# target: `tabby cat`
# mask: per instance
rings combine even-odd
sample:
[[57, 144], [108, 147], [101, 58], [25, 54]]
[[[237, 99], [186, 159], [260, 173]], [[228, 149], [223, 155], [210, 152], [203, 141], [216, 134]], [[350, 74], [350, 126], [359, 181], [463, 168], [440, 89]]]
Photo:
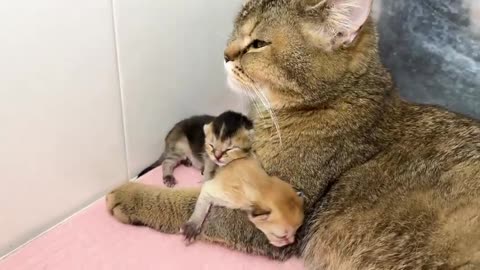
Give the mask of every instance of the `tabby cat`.
[[[251, 115], [254, 120], [255, 136], [254, 148], [265, 169], [271, 174], [287, 180], [305, 192], [306, 221], [300, 232], [297, 243], [279, 249], [269, 245], [267, 239], [239, 212], [221, 208], [212, 208], [200, 238], [247, 252], [283, 259], [296, 255], [303, 257], [306, 269], [480, 269], [480, 122], [433, 106], [413, 104], [399, 98], [389, 73], [382, 65], [377, 50], [377, 33], [369, 15], [372, 0], [251, 0], [246, 2], [236, 19], [234, 30], [225, 51], [225, 64], [230, 85], [248, 95], [254, 94], [258, 97]], [[126, 185], [113, 191], [110, 196], [114, 215], [125, 222], [140, 223], [168, 233], [176, 233], [192, 212], [199, 190], [195, 189], [177, 190]]]

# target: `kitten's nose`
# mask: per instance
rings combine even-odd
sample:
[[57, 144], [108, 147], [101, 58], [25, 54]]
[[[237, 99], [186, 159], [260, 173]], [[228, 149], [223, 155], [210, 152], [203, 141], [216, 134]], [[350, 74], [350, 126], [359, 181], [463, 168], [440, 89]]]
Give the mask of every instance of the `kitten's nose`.
[[223, 154], [223, 152], [221, 151], [216, 151], [215, 150], [214, 155], [217, 160], [220, 160], [222, 158]]

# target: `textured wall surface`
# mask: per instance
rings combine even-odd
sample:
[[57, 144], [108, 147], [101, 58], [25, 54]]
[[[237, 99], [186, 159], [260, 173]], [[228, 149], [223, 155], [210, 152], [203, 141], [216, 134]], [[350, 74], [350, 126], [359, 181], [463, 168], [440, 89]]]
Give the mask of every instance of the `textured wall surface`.
[[378, 13], [378, 27], [380, 34], [380, 46], [382, 57], [386, 66], [390, 68], [403, 97], [417, 102], [442, 105], [454, 111], [480, 118], [480, 0], [433, 0], [411, 1], [383, 0], [375, 6], [381, 7]]

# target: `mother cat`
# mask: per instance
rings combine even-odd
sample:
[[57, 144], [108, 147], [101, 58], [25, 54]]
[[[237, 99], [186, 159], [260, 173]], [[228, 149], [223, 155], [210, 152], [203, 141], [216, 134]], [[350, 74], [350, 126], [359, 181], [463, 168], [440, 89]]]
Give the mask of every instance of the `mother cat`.
[[[225, 51], [225, 62], [231, 87], [268, 99], [279, 126], [274, 125], [266, 108], [254, 111], [256, 139], [254, 146], [266, 169], [284, 179], [291, 179], [293, 184], [304, 191], [307, 197], [308, 217], [297, 244], [283, 248], [276, 248], [268, 244], [267, 239], [248, 222], [245, 214], [225, 209], [213, 209], [201, 238], [240, 250], [281, 259], [297, 254], [303, 258], [308, 269], [480, 269], [480, 123], [436, 107], [411, 104], [400, 99], [388, 73], [382, 65], [377, 52], [377, 39], [375, 29], [369, 17], [371, 0], [251, 0], [246, 2], [235, 22], [235, 29]], [[114, 216], [122, 222], [147, 225], [167, 233], [176, 233], [192, 212], [198, 189], [182, 190], [149, 187], [139, 184], [127, 184], [108, 195], [108, 205]], [[282, 139], [280, 144], [277, 127]]]

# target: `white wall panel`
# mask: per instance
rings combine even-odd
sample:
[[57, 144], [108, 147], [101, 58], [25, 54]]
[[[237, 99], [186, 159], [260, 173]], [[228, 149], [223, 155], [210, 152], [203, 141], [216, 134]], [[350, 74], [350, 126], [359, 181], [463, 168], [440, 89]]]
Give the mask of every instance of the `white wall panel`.
[[76, 210], [102, 195], [109, 189], [127, 179], [125, 157], [120, 96], [117, 71], [111, 2], [107, 0], [85, 0], [81, 1], [65, 0], [18, 0], [14, 1], [0, 0], [0, 170], [1, 174], [0, 203], [0, 255], [8, 251], [64, 218]]

